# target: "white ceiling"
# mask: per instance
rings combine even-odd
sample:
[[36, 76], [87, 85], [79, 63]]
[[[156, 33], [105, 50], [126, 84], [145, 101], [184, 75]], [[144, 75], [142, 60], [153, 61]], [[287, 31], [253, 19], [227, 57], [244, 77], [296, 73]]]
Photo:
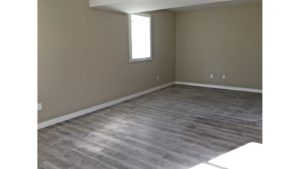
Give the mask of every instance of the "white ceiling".
[[90, 0], [90, 7], [113, 10], [125, 13], [137, 13], [142, 12], [159, 10], [166, 9], [177, 12], [177, 11], [181, 11], [194, 9], [198, 9], [210, 7], [215, 6], [222, 6], [240, 4], [246, 3], [261, 2], [261, 0]]

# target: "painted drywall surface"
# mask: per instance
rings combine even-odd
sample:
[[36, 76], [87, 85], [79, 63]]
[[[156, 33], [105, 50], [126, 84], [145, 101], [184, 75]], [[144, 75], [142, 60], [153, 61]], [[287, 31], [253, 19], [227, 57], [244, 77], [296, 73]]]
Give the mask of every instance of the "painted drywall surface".
[[[252, 4], [237, 6], [212, 8], [201, 10], [176, 13], [176, 80], [181, 81], [224, 85], [242, 87], [262, 89], [262, 8], [261, 4]], [[221, 78], [223, 74], [227, 74], [225, 81]], [[214, 73], [214, 79], [210, 79], [210, 73]]]
[[[88, 0], [38, 0], [38, 102], [43, 103], [43, 109], [38, 115], [38, 121], [41, 122], [64, 115], [134, 93], [176, 80], [175, 79], [175, 14], [167, 11], [158, 11], [153, 13], [153, 60], [149, 61], [134, 63], [129, 63], [128, 34], [128, 20], [127, 15], [115, 12], [103, 11], [89, 8]], [[160, 76], [160, 80], [155, 79], [158, 73]]]

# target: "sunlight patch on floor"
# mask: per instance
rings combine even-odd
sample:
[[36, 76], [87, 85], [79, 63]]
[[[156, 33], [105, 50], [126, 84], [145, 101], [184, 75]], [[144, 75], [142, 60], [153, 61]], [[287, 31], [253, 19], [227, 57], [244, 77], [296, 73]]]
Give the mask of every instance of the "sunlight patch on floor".
[[262, 164], [263, 154], [262, 144], [252, 142], [238, 148], [217, 157], [211, 160], [206, 163], [202, 163], [198, 165], [191, 168], [189, 169], [252, 169], [259, 168], [259, 165]]
[[202, 163], [198, 165], [191, 168], [189, 169], [225, 169], [225, 168], [211, 164], [207, 163]]

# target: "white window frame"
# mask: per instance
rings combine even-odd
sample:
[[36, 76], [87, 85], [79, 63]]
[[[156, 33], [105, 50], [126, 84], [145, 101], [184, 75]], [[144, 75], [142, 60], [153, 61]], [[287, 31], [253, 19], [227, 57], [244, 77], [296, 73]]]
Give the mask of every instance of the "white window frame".
[[[128, 18], [129, 32], [129, 61], [132, 62], [137, 62], [148, 61], [152, 60], [153, 56], [152, 58], [152, 16], [149, 14], [139, 13], [137, 14], [128, 14]], [[138, 15], [148, 17], [150, 18], [150, 57], [146, 58], [134, 59], [132, 57], [132, 47], [131, 43], [132, 45], [131, 30], [131, 15]]]

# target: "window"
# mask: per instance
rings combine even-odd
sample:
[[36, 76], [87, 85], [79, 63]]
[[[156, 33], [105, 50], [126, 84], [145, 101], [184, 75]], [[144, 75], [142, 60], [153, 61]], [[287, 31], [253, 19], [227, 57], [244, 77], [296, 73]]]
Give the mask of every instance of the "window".
[[129, 41], [130, 47], [130, 61], [132, 62], [150, 60], [152, 59], [151, 54], [151, 16], [149, 15], [142, 15], [133, 14], [129, 15], [129, 35], [130, 43]]

